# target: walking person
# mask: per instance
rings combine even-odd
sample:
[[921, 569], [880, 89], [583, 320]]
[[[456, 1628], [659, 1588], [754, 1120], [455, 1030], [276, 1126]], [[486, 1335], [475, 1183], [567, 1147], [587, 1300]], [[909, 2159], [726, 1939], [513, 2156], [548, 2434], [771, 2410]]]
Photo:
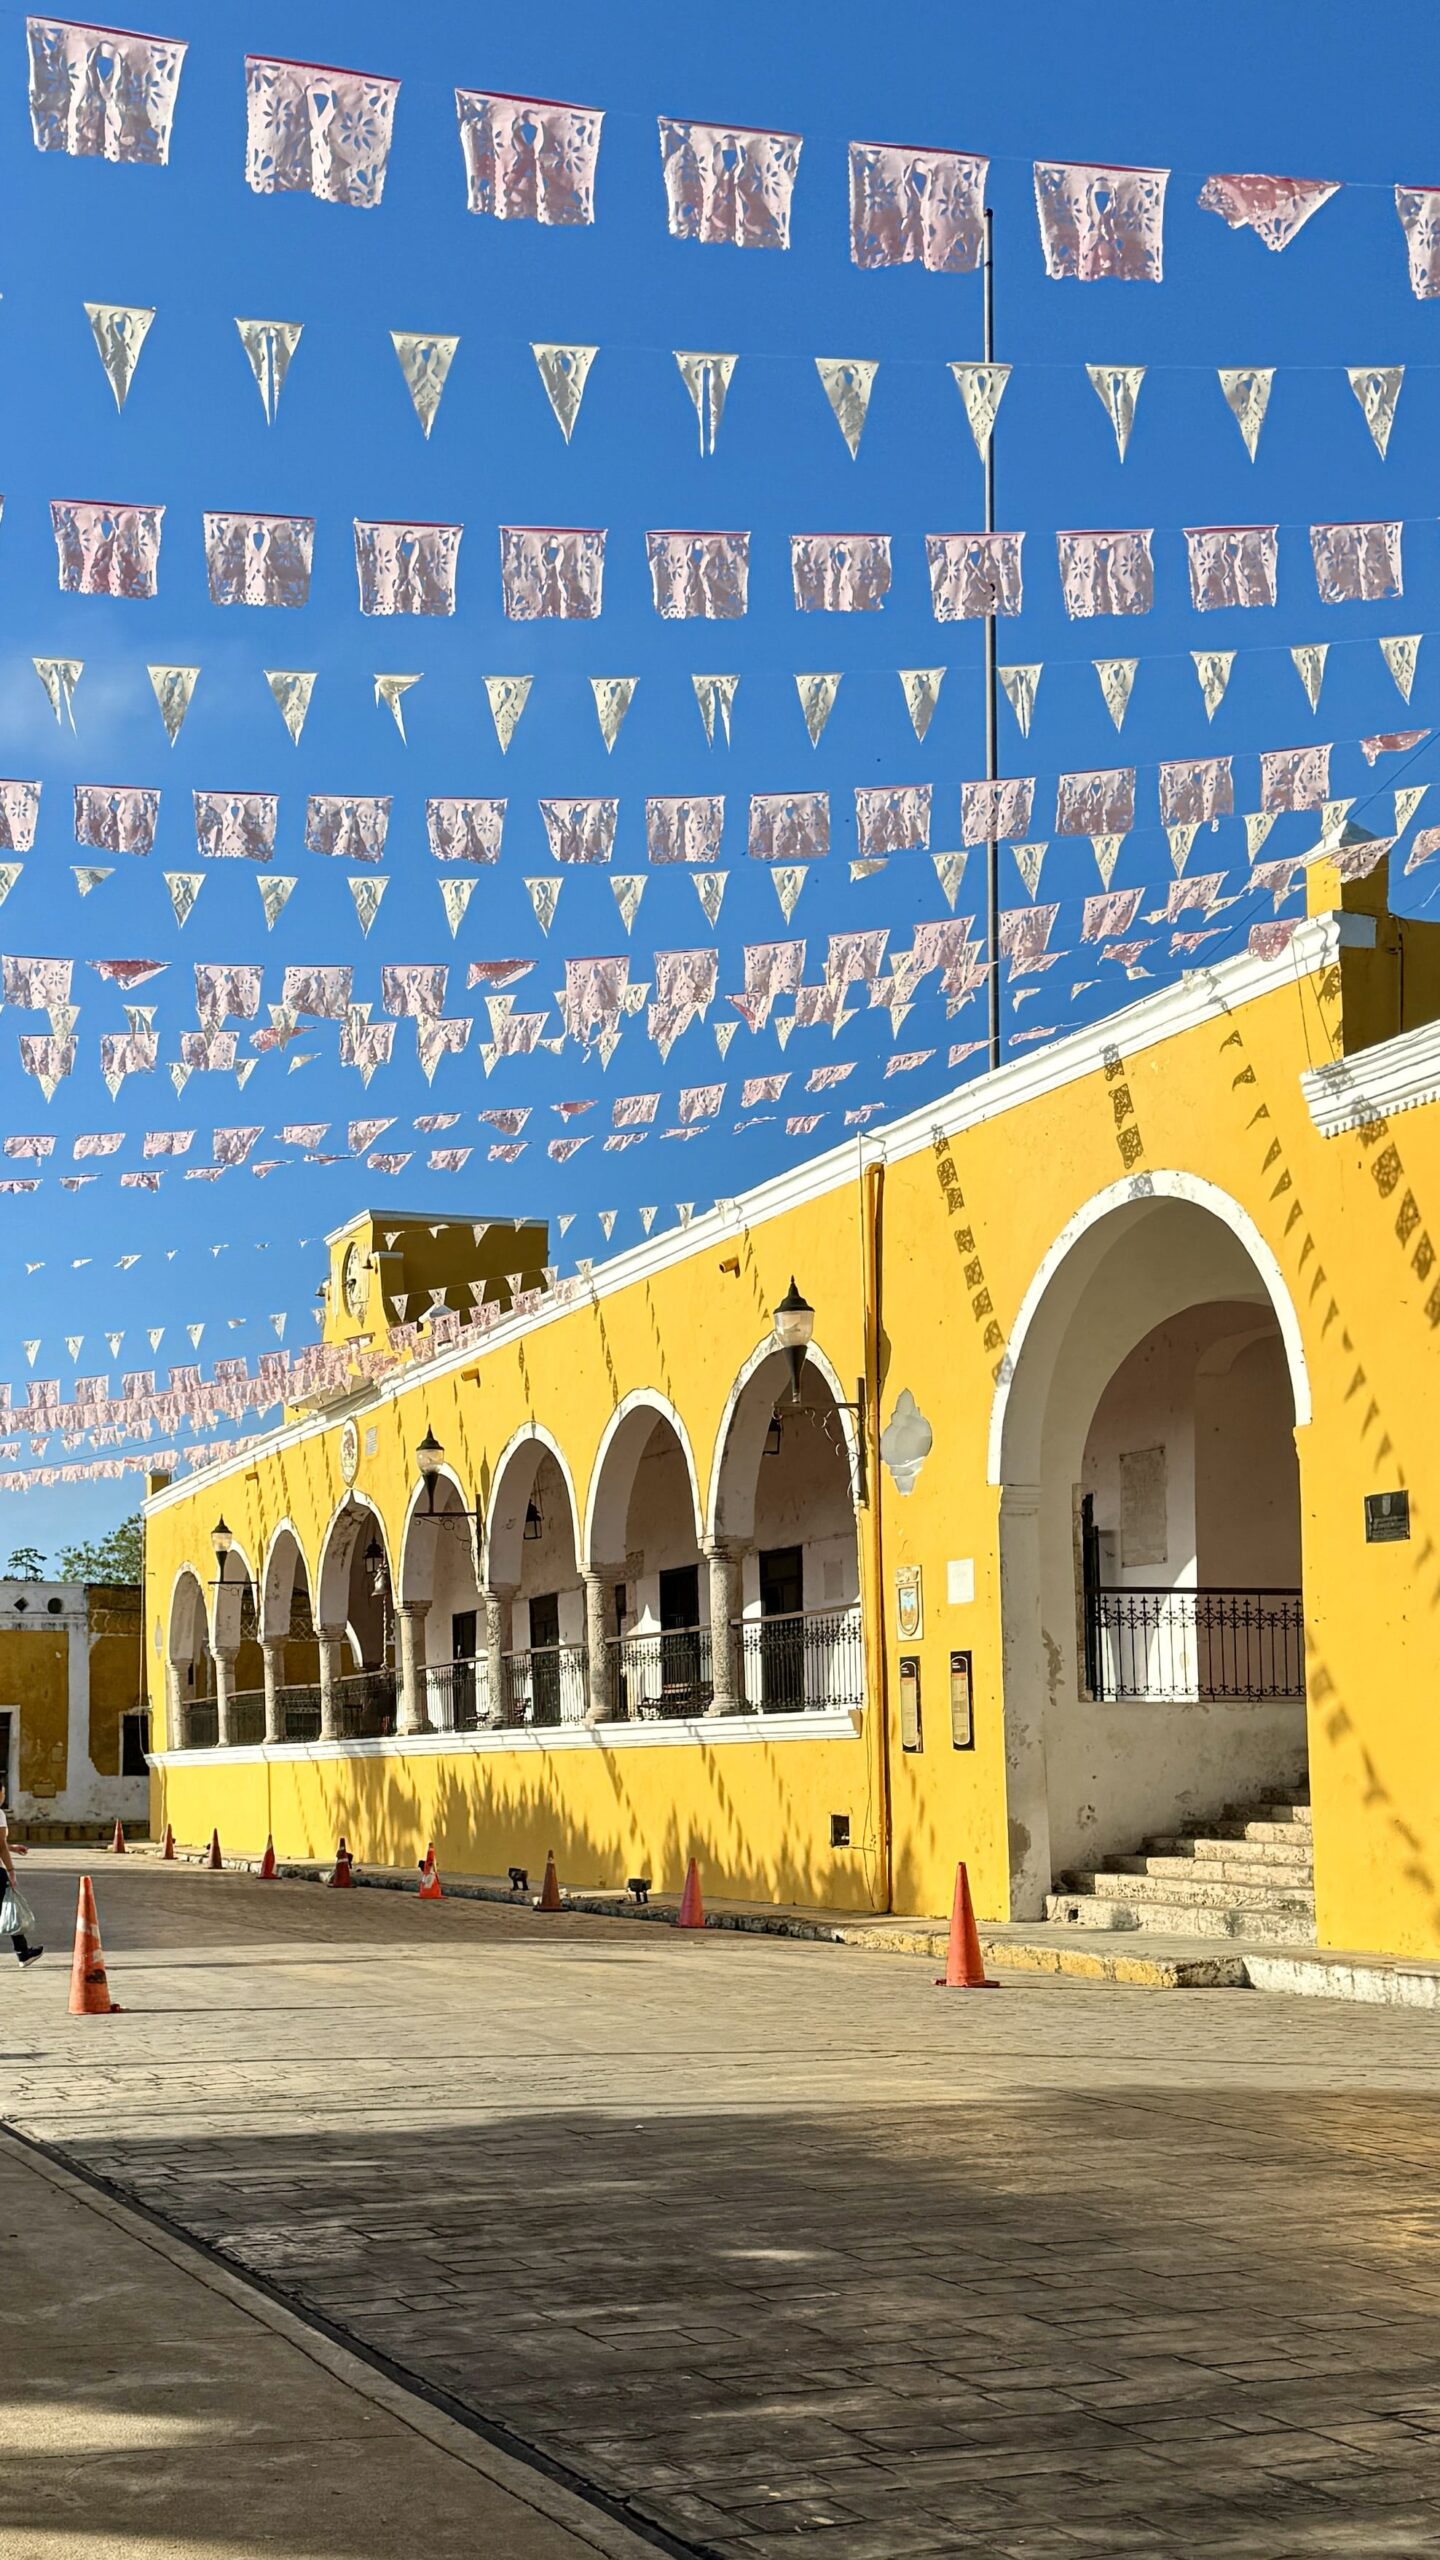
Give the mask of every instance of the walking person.
[[0, 1896], [0, 1934], [10, 1934], [16, 1956], [22, 1968], [38, 1959], [44, 1952], [43, 1946], [30, 1943], [26, 1932], [35, 1926], [34, 1915], [18, 1887], [8, 1835], [5, 1781], [0, 1777], [0, 1866], [6, 1880]]

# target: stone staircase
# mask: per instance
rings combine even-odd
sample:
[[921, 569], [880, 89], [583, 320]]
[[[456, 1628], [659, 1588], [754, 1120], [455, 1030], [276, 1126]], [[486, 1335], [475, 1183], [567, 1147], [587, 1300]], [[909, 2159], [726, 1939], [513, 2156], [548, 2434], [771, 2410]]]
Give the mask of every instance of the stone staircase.
[[1065, 1926], [1108, 1932], [1142, 1931], [1173, 1937], [1220, 1938], [1275, 1945], [1313, 1943], [1315, 1930], [1311, 1809], [1307, 1798], [1226, 1807], [1223, 1818], [1202, 1830], [1149, 1839], [1138, 1854], [1107, 1856], [1096, 1869], [1070, 1872], [1046, 1901], [1046, 1919]]

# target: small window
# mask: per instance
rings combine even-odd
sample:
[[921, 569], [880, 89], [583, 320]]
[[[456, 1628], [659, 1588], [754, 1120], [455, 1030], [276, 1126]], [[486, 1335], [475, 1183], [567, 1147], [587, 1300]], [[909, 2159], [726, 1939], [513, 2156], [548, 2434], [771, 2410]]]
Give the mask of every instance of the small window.
[[832, 1848], [847, 1848], [851, 1845], [850, 1818], [848, 1814], [832, 1814], [830, 1818], [830, 1844]]

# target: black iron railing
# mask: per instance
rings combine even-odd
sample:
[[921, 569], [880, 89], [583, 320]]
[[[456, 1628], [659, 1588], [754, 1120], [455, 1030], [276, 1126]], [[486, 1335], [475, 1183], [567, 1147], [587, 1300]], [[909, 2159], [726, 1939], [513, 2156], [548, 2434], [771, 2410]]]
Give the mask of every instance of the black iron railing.
[[742, 1697], [747, 1706], [765, 1712], [800, 1712], [863, 1706], [864, 1672], [860, 1610], [857, 1603], [847, 1608], [791, 1613], [744, 1620], [738, 1624]]
[[347, 1740], [373, 1738], [394, 1733], [396, 1724], [396, 1674], [391, 1668], [372, 1668], [341, 1677], [333, 1682], [335, 1737]]
[[705, 1713], [711, 1704], [713, 1689], [710, 1629], [699, 1627], [638, 1632], [607, 1643], [607, 1674], [609, 1713], [618, 1720], [684, 1719]]
[[1099, 1587], [1086, 1593], [1086, 1685], [1095, 1699], [1135, 1699], [1159, 1702], [1300, 1700], [1305, 1694], [1302, 1594], [1292, 1589], [1225, 1590]]
[[426, 1667], [423, 1684], [426, 1711], [432, 1725], [439, 1730], [471, 1731], [489, 1723], [487, 1668], [484, 1658], [464, 1658]]
[[232, 1746], [261, 1744], [265, 1738], [265, 1696], [262, 1689], [232, 1693], [228, 1721], [229, 1739]]
[[284, 1687], [279, 1694], [280, 1724], [281, 1739], [290, 1743], [304, 1743], [319, 1740], [321, 1726], [321, 1694], [317, 1684]]
[[218, 1745], [218, 1707], [213, 1699], [191, 1701], [182, 1711], [184, 1747], [189, 1750], [215, 1749]]
[[508, 1726], [548, 1726], [583, 1723], [589, 1706], [586, 1647], [572, 1644], [510, 1652], [502, 1657], [502, 1722]]

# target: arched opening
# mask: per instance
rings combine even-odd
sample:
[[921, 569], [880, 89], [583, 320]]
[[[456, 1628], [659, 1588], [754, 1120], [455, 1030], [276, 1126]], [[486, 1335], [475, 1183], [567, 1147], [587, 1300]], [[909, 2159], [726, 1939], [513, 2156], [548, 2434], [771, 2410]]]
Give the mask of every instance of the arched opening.
[[738, 1606], [737, 1704], [771, 1713], [863, 1705], [863, 1656], [860, 1621], [853, 1436], [827, 1364], [812, 1350], [801, 1369], [798, 1402], [793, 1396], [784, 1352], [758, 1353], [733, 1390], [716, 1458], [711, 1500], [716, 1542], [730, 1558]]
[[606, 1714], [618, 1718], [684, 1718], [706, 1713], [715, 1699], [709, 1581], [700, 1556], [701, 1525], [693, 1460], [677, 1419], [659, 1397], [641, 1393], [625, 1401], [606, 1432], [593, 1472], [586, 1541], [587, 1568], [604, 1581], [606, 1627], [602, 1693]]
[[255, 1578], [250, 1560], [237, 1541], [233, 1541], [225, 1553], [216, 1557], [216, 1574], [210, 1586], [210, 1647], [215, 1667], [213, 1685], [217, 1704], [220, 1739], [227, 1747], [264, 1741], [265, 1705]]
[[388, 1549], [379, 1514], [353, 1495], [340, 1507], [327, 1533], [318, 1573], [319, 1639], [337, 1642], [341, 1665], [331, 1677], [333, 1731], [337, 1738], [356, 1739], [394, 1732], [396, 1715], [395, 1608]]
[[428, 1723], [439, 1730], [471, 1730], [487, 1720], [485, 1611], [480, 1588], [473, 1509], [456, 1477], [441, 1467], [428, 1485], [415, 1489], [406, 1521], [399, 1572], [400, 1610], [411, 1627], [416, 1681]]
[[272, 1539], [262, 1578], [260, 1609], [261, 1645], [270, 1657], [277, 1696], [275, 1722], [277, 1739], [288, 1742], [313, 1741], [319, 1737], [321, 1721], [318, 1643], [308, 1567], [297, 1537], [291, 1528], [283, 1525]]
[[552, 1445], [535, 1430], [514, 1441], [501, 1458], [491, 1492], [486, 1547], [486, 1587], [496, 1605], [499, 1622], [500, 1720], [508, 1724], [544, 1726], [584, 1722], [588, 1708], [584, 1597], [578, 1560], [575, 1510], [566, 1471]]
[[215, 1699], [206, 1592], [196, 1571], [186, 1566], [177, 1577], [171, 1601], [166, 1657], [168, 1669], [167, 1746], [173, 1749], [213, 1748], [218, 1740], [218, 1710]]
[[1308, 1386], [1294, 1311], [1272, 1258], [1235, 1205], [1197, 1182], [1155, 1175], [1145, 1195], [1093, 1202], [1056, 1245], [1020, 1312], [992, 1426], [991, 1474], [999, 1482], [1004, 1702], [1013, 1916], [1035, 1916], [1056, 1878], [1138, 1850], [1149, 1836], [1182, 1835], [1236, 1802], [1293, 1791], [1306, 1763], [1297, 1425], [1309, 1419]]

